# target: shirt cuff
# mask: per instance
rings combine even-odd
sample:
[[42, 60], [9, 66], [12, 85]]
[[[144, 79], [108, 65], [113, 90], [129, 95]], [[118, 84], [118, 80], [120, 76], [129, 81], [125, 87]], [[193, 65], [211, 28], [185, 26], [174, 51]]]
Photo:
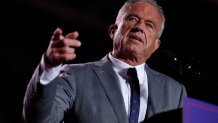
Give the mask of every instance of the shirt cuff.
[[43, 54], [43, 57], [41, 59], [40, 64], [42, 71], [42, 73], [40, 77], [40, 83], [43, 85], [49, 84], [52, 80], [58, 76], [61, 70], [62, 64], [61, 64], [57, 66], [53, 66], [45, 62], [45, 58]]

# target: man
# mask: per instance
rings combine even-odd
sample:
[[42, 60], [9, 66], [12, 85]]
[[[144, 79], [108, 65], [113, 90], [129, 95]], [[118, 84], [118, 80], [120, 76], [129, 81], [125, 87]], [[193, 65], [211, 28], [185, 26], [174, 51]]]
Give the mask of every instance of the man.
[[186, 95], [186, 91], [183, 85], [169, 77], [153, 70], [149, 68], [146, 62], [149, 58], [159, 47], [160, 43], [159, 39], [163, 30], [165, 18], [161, 9], [154, 0], [130, 0], [123, 5], [118, 14], [115, 24], [111, 25], [108, 32], [113, 42], [113, 51], [108, 54], [101, 60], [94, 62], [82, 64], [71, 64], [63, 65], [64, 62], [75, 59], [76, 59], [75, 48], [81, 46], [80, 40], [77, 40], [78, 32], [73, 32], [63, 36], [60, 27], [55, 30], [51, 39], [50, 44], [46, 52], [43, 56], [40, 63], [34, 73], [27, 88], [26, 94], [24, 100], [23, 116], [26, 122], [43, 123], [58, 123], [63, 121], [66, 123], [78, 122], [76, 123], [124, 123], [133, 122], [129, 120], [131, 112], [131, 96], [130, 78], [127, 74], [128, 68], [136, 68], [140, 89], [140, 105], [136, 123], [137, 122], [142, 122], [156, 114], [177, 109], [182, 108], [183, 99]]

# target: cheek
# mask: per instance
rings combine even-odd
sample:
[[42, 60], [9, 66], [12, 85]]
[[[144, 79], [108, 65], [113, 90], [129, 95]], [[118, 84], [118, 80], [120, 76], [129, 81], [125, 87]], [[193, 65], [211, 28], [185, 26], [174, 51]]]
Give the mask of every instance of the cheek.
[[122, 22], [119, 26], [118, 24], [118, 28], [122, 34], [124, 34], [128, 32], [129, 32], [129, 31], [133, 26], [133, 24], [126, 22]]
[[[146, 45], [145, 49], [149, 54], [152, 54], [156, 49], [156, 45], [155, 41], [150, 41], [152, 42], [149, 42], [147, 46]], [[154, 40], [154, 39], [153, 38], [153, 40]]]
[[125, 40], [126, 36], [127, 36], [130, 29], [129, 26], [125, 25], [121, 25], [121, 27], [120, 25], [114, 35], [114, 38], [115, 42], [119, 42], [123, 40]]
[[121, 35], [126, 35], [126, 34], [130, 28], [131, 27], [127, 25], [123, 25], [118, 28], [119, 31], [117, 32]]

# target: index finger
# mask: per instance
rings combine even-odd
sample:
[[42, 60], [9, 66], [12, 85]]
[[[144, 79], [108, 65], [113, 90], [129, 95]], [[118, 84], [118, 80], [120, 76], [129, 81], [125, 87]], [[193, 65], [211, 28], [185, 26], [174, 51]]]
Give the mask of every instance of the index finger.
[[78, 38], [79, 34], [77, 31], [73, 31], [75, 32], [68, 33], [66, 36], [66, 38], [74, 39]]

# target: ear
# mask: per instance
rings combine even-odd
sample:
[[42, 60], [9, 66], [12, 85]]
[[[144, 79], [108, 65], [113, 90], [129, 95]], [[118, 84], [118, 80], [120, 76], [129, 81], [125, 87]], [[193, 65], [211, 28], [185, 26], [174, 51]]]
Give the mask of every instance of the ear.
[[116, 24], [112, 24], [109, 28], [108, 32], [112, 40], [114, 37], [114, 35], [117, 29], [117, 25]]

